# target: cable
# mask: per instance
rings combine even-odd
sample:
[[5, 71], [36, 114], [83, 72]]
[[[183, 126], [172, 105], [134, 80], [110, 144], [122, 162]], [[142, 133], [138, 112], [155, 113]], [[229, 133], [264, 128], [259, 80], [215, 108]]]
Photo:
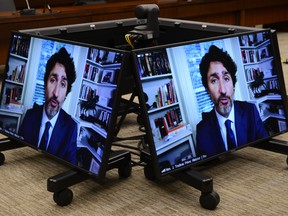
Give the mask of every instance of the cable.
[[127, 42], [132, 48], [133, 49], [134, 49], [136, 45], [137, 45], [139, 40], [143, 37], [142, 35], [134, 34], [129, 34], [129, 33], [125, 35], [125, 38]]
[[134, 48], [134, 46], [130, 38], [131, 36], [131, 34], [127, 34], [126, 33], [125, 38], [127, 42], [132, 48], [133, 50]]

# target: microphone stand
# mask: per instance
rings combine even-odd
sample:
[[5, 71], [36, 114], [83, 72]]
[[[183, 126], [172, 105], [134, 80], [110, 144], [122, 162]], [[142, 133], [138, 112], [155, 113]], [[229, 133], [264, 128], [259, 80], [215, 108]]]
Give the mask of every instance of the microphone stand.
[[46, 7], [47, 7], [49, 12], [52, 13], [52, 10], [49, 4], [45, 3], [48, 1], [44, 1], [43, 13], [47, 12], [46, 11]]
[[26, 9], [22, 9], [20, 12], [21, 15], [35, 15], [36, 14], [36, 10], [34, 8], [30, 8], [30, 5], [28, 0], [26, 0], [27, 9], [26, 7]]

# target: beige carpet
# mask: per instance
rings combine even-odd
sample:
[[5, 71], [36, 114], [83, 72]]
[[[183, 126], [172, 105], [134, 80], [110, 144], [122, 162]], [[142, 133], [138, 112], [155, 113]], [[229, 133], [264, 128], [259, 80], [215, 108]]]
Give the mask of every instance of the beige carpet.
[[[220, 196], [221, 200], [215, 211], [211, 211], [201, 208], [198, 200], [200, 195], [199, 191], [185, 184], [170, 177], [165, 178], [161, 181], [153, 182], [146, 179], [143, 172], [143, 167], [139, 166], [133, 167], [132, 174], [128, 179], [120, 179], [116, 169], [108, 172], [104, 182], [100, 184], [90, 179], [70, 188], [74, 194], [73, 202], [69, 206], [61, 207], [54, 203], [51, 193], [47, 191], [47, 178], [67, 170], [65, 166], [56, 162], [44, 155], [27, 147], [19, 149], [5, 151], [6, 160], [4, 165], [0, 167], [0, 215], [51, 215], [55, 216], [62, 215], [82, 216], [87, 215], [131, 215], [136, 216], [157, 215], [161, 216], [184, 215], [280, 215], [287, 215], [288, 209], [288, 168], [286, 161], [288, 156], [249, 147], [233, 153], [212, 167], [206, 168], [202, 172], [213, 177], [214, 189]], [[288, 58], [288, 33], [279, 33], [279, 41], [281, 49], [281, 55], [283, 59]], [[131, 114], [124, 125], [135, 125], [125, 129], [124, 133], [129, 134], [134, 132], [136, 125], [134, 121], [135, 116]], [[285, 76], [288, 71], [287, 65], [283, 65]], [[137, 143], [129, 141], [130, 145], [137, 146]], [[288, 135], [283, 135], [282, 139], [287, 139]]]

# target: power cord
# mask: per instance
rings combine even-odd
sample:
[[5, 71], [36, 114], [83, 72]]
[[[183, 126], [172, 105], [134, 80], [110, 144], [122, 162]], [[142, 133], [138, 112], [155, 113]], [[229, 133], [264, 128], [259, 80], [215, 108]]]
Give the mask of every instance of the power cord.
[[125, 35], [126, 42], [130, 45], [132, 49], [134, 49], [138, 42], [142, 37], [141, 35], [133, 34], [129, 34], [129, 33]]

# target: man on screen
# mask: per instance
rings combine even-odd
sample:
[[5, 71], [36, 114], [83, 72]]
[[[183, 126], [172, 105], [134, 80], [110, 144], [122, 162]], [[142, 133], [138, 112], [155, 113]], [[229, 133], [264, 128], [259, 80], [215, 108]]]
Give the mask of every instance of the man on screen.
[[212, 45], [203, 57], [200, 64], [200, 71], [202, 78], [202, 83], [209, 94], [214, 105], [214, 108], [208, 113], [202, 113], [202, 118], [203, 118], [197, 126], [196, 136], [198, 153], [202, 155], [212, 156], [236, 148], [240, 146], [268, 136], [268, 134], [260, 117], [257, 109], [254, 104], [234, 100], [237, 67], [235, 63], [228, 53], [217, 47]]
[[73, 59], [70, 56], [64, 47], [58, 52], [51, 56], [47, 63], [44, 77], [45, 103], [41, 106], [34, 104], [33, 108], [27, 111], [20, 128], [19, 133], [28, 143], [36, 146], [36, 147], [65, 160], [73, 164], [77, 165], [76, 147], [77, 131], [77, 123], [61, 108], [64, 102], [68, 93], [71, 91], [72, 85], [76, 78], [76, 73]]

